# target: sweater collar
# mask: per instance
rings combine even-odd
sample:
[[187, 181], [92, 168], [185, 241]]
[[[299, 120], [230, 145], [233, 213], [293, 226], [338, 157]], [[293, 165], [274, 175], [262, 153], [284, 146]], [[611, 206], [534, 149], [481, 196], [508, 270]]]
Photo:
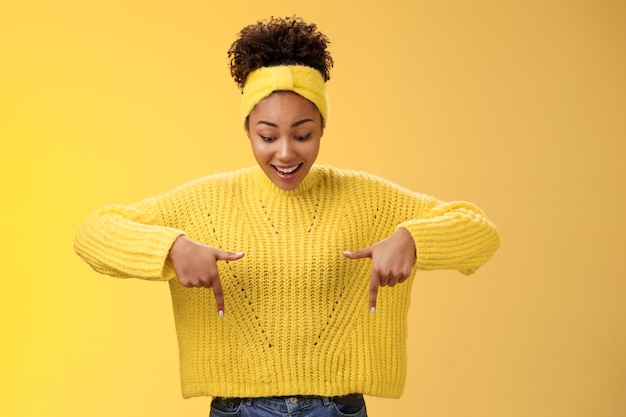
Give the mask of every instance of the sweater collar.
[[320, 181], [323, 175], [323, 171], [319, 166], [313, 165], [307, 175], [295, 189], [291, 190], [284, 190], [280, 188], [270, 180], [260, 167], [256, 166], [251, 169], [251, 174], [256, 184], [265, 190], [273, 193], [287, 195], [297, 195], [308, 191], [316, 186]]

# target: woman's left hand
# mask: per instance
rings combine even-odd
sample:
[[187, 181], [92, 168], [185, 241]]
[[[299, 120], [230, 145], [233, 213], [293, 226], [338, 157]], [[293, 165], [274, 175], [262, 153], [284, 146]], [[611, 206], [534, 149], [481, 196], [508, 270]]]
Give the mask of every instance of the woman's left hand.
[[344, 256], [351, 259], [358, 259], [371, 258], [372, 264], [369, 293], [370, 312], [375, 311], [378, 288], [381, 286], [388, 286], [392, 287], [407, 280], [410, 275], [417, 256], [416, 251], [415, 243], [411, 235], [407, 229], [403, 228], [399, 228], [390, 237], [380, 241], [366, 248], [351, 252], [343, 252]]

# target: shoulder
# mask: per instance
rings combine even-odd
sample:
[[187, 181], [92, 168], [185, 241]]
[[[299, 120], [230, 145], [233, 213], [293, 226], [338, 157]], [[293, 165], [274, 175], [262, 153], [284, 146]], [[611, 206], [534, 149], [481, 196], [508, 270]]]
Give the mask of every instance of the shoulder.
[[340, 195], [344, 202], [360, 206], [406, 207], [419, 207], [436, 204], [436, 200], [434, 197], [415, 191], [373, 173], [357, 170], [348, 170], [328, 166], [323, 167], [329, 188], [328, 192], [335, 195]]
[[329, 165], [316, 165], [315, 168], [322, 176], [330, 180], [339, 181], [352, 181], [356, 182], [365, 181], [386, 181], [380, 177], [364, 171], [344, 169]]
[[227, 194], [238, 188], [238, 184], [243, 185], [245, 182], [250, 180], [250, 173], [253, 168], [244, 168], [226, 172], [221, 172], [209, 174], [187, 181], [167, 192], [162, 195], [165, 197], [169, 197], [200, 193], [212, 195], [222, 195]]
[[376, 190], [392, 190], [404, 192], [411, 192], [411, 191], [380, 176], [365, 171], [357, 170], [343, 169], [332, 166], [317, 166], [316, 168], [322, 173], [324, 178], [329, 182], [341, 187], [356, 188], [362, 188]]

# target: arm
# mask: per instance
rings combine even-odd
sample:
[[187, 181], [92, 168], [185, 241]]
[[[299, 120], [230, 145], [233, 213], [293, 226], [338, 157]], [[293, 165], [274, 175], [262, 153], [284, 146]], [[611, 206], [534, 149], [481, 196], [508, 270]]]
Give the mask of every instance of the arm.
[[221, 316], [224, 311], [224, 299], [216, 261], [223, 260], [233, 261], [240, 259], [244, 254], [226, 252], [192, 240], [185, 236], [183, 231], [164, 225], [160, 218], [155, 199], [149, 199], [132, 206], [111, 205], [96, 211], [88, 217], [76, 236], [74, 246], [76, 252], [96, 271], [116, 277], [133, 277], [154, 280], [167, 280], [177, 277], [182, 286], [212, 288], [216, 299], [218, 312]]
[[154, 198], [130, 206], [110, 205], [97, 210], [88, 216], [75, 237], [74, 246], [76, 253], [98, 272], [117, 277], [133, 277], [151, 280], [169, 280], [175, 276], [171, 263], [167, 261], [169, 250], [176, 239], [185, 233], [181, 230], [165, 226], [160, 219]]
[[487, 262], [500, 245], [500, 240], [498, 232], [494, 225], [477, 206], [471, 203], [459, 201], [446, 203], [437, 200], [431, 197], [425, 197], [428, 203], [421, 217], [401, 222], [398, 227], [406, 228], [412, 236], [419, 255], [417, 261], [417, 268], [424, 270], [451, 269], [469, 275], [475, 272]]
[[396, 225], [395, 232], [388, 237], [366, 248], [343, 254], [350, 259], [372, 258], [372, 266], [370, 284], [370, 310], [375, 311], [377, 293], [380, 286], [394, 286], [407, 280], [411, 274], [413, 265], [422, 270], [451, 269], [467, 274], [473, 273], [490, 258], [500, 244], [498, 232], [482, 211], [472, 204], [465, 202], [455, 202], [445, 203], [431, 197], [412, 193], [402, 190], [399, 199], [394, 200], [394, 204], [384, 205], [394, 207], [391, 223]]

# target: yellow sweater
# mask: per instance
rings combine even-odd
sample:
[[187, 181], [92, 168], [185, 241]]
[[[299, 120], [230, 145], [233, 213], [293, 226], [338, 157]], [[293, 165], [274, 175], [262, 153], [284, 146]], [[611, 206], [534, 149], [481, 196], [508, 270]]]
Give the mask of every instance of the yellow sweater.
[[[465, 202], [444, 203], [431, 197], [412, 192], [368, 174], [316, 166], [295, 190], [285, 191], [276, 187], [258, 167], [201, 178], [160, 196], [128, 206], [107, 206], [90, 215], [76, 236], [75, 251], [97, 271], [114, 276], [169, 281], [179, 345], [182, 386], [184, 397], [200, 396], [339, 395], [357, 392], [380, 397], [400, 397], [405, 383], [407, 319], [412, 279], [395, 287], [380, 288], [376, 313], [370, 314], [367, 300], [371, 261], [346, 259], [341, 251], [364, 248], [391, 235], [399, 227], [407, 228], [415, 240], [418, 256], [414, 270], [454, 269], [469, 275], [487, 261], [500, 244], [496, 229], [476, 206]], [[214, 297], [211, 289], [182, 287], [166, 257], [175, 239], [181, 234], [221, 250], [246, 253], [241, 260], [217, 263], [225, 295], [226, 315], [220, 319], [216, 313]]]

